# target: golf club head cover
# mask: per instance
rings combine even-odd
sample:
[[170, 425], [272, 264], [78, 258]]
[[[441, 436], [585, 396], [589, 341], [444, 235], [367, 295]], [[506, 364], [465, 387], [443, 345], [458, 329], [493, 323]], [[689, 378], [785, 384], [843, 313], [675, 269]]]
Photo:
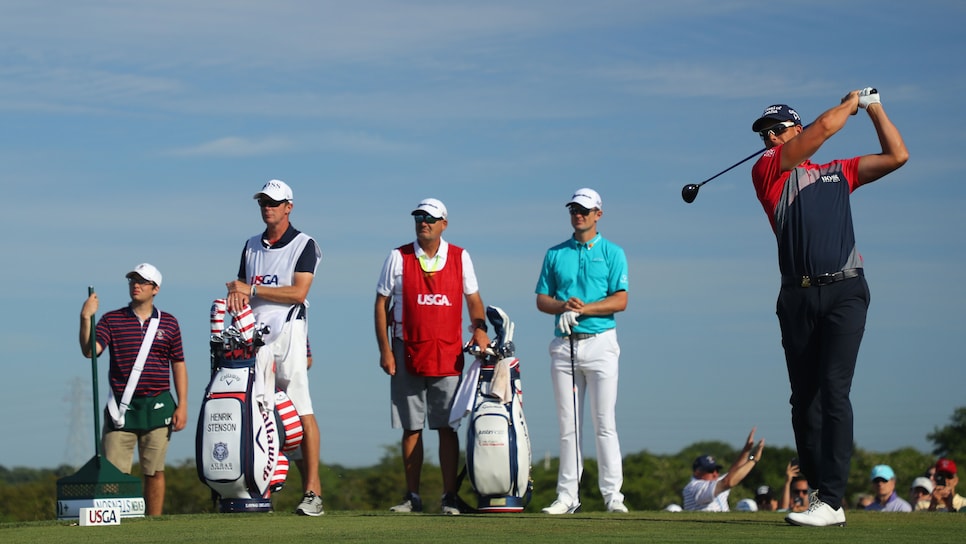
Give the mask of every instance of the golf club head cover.
[[278, 459], [276, 466], [271, 478], [269, 485], [272, 493], [276, 493], [281, 491], [287, 478], [290, 462], [284, 453], [280, 453]]
[[212, 303], [210, 314], [210, 333], [213, 337], [216, 336], [220, 338], [224, 331], [225, 327], [224, 321], [226, 310], [226, 299], [215, 299]]
[[276, 389], [275, 400], [275, 407], [284, 440], [282, 447], [282, 451], [287, 453], [300, 448], [303, 438], [303, 427], [298, 413], [291, 400], [283, 390]]
[[499, 354], [506, 342], [512, 340], [512, 323], [507, 315], [501, 308], [493, 306], [488, 306], [486, 312], [487, 318], [493, 326], [496, 339], [496, 347], [495, 351]]
[[871, 104], [881, 104], [880, 100], [880, 96], [877, 90], [872, 87], [866, 87], [859, 92], [858, 106], [863, 109], [865, 109]]
[[574, 311], [566, 311], [559, 315], [558, 327], [566, 337], [572, 334], [573, 329], [578, 323], [578, 319], [579, 313]]

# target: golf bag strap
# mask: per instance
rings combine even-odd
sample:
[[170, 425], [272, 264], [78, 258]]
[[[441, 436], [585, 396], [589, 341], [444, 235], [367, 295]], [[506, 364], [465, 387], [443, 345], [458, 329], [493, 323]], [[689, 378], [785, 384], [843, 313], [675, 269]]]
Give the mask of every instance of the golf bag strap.
[[159, 317], [152, 317], [149, 323], [133, 367], [130, 374], [121, 399], [120, 405], [117, 403], [112, 390], [107, 404], [109, 413], [117, 428], [123, 428], [125, 420], [124, 416], [130, 403], [139, 380], [152, 345], [159, 325]]

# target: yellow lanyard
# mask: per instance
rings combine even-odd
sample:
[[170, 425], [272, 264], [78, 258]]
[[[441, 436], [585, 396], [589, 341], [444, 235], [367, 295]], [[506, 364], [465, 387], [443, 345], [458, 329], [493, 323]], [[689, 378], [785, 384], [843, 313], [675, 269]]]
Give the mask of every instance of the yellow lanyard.
[[425, 272], [432, 273], [438, 270], [438, 266], [440, 259], [440, 255], [437, 253], [433, 259], [432, 263], [428, 263], [429, 259], [425, 254], [419, 255], [419, 260], [421, 268]]

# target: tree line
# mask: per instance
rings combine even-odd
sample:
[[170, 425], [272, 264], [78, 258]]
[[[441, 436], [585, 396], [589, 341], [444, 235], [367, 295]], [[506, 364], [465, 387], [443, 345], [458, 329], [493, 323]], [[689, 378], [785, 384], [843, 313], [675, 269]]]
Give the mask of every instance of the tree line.
[[[713, 454], [722, 465], [729, 466], [741, 450], [721, 441], [697, 442], [672, 455], [657, 455], [644, 451], [624, 456], [624, 486], [625, 502], [631, 510], [660, 510], [672, 503], [682, 504], [681, 491], [690, 478], [692, 461], [701, 454]], [[386, 446], [384, 455], [376, 465], [359, 469], [321, 463], [320, 468], [326, 510], [361, 510], [382, 511], [397, 503], [405, 490], [402, 462], [396, 446]], [[926, 435], [936, 447], [928, 454], [906, 447], [889, 453], [875, 453], [855, 447], [846, 496], [852, 506], [857, 495], [870, 492], [869, 474], [873, 466], [883, 463], [891, 466], [897, 474], [897, 492], [905, 497], [913, 479], [919, 476], [942, 455], [966, 464], [966, 406], [956, 409], [949, 424]], [[56, 481], [75, 472], [75, 468], [64, 465], [55, 469], [9, 468], [0, 465], [0, 523], [56, 519]], [[170, 463], [165, 472], [167, 486], [164, 514], [191, 514], [217, 512], [209, 488], [199, 481], [194, 460], [186, 459], [179, 463]], [[733, 506], [741, 498], [753, 498], [758, 485], [768, 485], [779, 493], [784, 485], [787, 464], [797, 453], [790, 447], [767, 447], [762, 460], [742, 483], [731, 491], [730, 501]], [[532, 471], [533, 495], [526, 511], [536, 513], [556, 498], [557, 458], [547, 462], [535, 458]], [[595, 459], [586, 459], [579, 492], [584, 511], [604, 511], [605, 507], [597, 487], [597, 467]], [[422, 476], [422, 491], [427, 512], [439, 511], [438, 497], [443, 493], [439, 468], [426, 462]], [[273, 496], [273, 507], [279, 511], [293, 511], [301, 499], [300, 477], [293, 465], [285, 488]], [[471, 506], [475, 503], [468, 479], [461, 487], [460, 494]], [[133, 474], [140, 476], [137, 465]]]

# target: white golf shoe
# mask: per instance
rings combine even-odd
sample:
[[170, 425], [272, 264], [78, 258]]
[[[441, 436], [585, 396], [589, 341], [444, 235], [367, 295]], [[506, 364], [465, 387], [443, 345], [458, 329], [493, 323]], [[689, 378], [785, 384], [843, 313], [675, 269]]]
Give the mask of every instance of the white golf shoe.
[[554, 515], [571, 514], [576, 513], [580, 508], [580, 503], [573, 504], [569, 504], [558, 499], [549, 506], [542, 509], [543, 513]]
[[846, 526], [845, 512], [843, 508], [835, 509], [818, 498], [817, 494], [813, 494], [810, 498], [810, 503], [807, 511], [798, 513], [789, 513], [785, 519], [789, 524], [801, 526], [821, 527], [830, 526]]
[[613, 499], [607, 503], [607, 511], [611, 513], [628, 513], [628, 509], [624, 503], [622, 499]]

